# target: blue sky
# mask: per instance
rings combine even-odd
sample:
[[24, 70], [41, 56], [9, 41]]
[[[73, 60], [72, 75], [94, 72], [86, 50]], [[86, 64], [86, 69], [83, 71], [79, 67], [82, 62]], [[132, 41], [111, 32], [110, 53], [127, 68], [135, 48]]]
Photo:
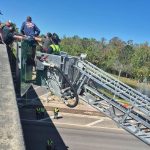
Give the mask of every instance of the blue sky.
[[28, 15], [32, 16], [33, 21], [40, 29], [42, 33], [51, 32], [55, 32], [62, 37], [63, 35], [70, 36], [77, 35], [81, 37], [95, 38], [99, 41], [103, 36], [108, 40], [116, 36], [126, 41], [128, 40], [132, 40], [137, 43], [142, 43], [146, 41], [150, 42], [150, 0], [36, 0], [38, 1], [32, 0], [22, 0], [24, 1], [16, 0], [0, 0], [0, 9], [4, 15], [0, 16], [0, 20], [4, 22], [5, 21], [10, 19], [11, 21], [16, 23], [19, 28]]

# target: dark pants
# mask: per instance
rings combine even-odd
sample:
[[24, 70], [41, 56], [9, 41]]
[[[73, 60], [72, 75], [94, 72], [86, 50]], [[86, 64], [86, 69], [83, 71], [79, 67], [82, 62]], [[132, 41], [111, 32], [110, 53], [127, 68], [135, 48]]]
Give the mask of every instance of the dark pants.
[[37, 111], [36, 112], [36, 116], [37, 120], [41, 119], [41, 113]]
[[58, 112], [54, 112], [54, 119], [57, 119], [58, 117]]
[[36, 51], [36, 44], [37, 44], [35, 40], [32, 38], [30, 38], [28, 39], [23, 42], [24, 43], [23, 47], [24, 45], [25, 53], [27, 54], [24, 54], [28, 56], [26, 56], [27, 58], [27, 62], [26, 60], [27, 65], [30, 65], [35, 66], [35, 60], [34, 62]]
[[9, 33], [9, 34], [6, 35], [8, 36], [4, 36], [3, 39], [5, 44], [7, 45], [12, 44], [14, 40], [13, 35], [13, 33]]

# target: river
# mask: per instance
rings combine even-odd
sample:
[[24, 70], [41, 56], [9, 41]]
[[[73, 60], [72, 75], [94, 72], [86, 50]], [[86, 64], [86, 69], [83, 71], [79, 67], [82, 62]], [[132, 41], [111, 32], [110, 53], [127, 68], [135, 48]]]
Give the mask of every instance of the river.
[[149, 97], [150, 97], [150, 84], [144, 83], [138, 83], [138, 89], [137, 90], [146, 95]]

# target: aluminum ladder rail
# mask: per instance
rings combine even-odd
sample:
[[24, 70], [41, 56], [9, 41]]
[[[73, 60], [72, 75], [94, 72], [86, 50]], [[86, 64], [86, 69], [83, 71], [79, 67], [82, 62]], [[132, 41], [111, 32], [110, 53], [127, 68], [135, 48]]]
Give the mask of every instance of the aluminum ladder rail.
[[[87, 61], [78, 60], [74, 66], [77, 70], [79, 76], [80, 77], [75, 79], [74, 83], [78, 86], [77, 91], [79, 93], [81, 92], [81, 88], [85, 87], [84, 88], [84, 93], [79, 97], [81, 98], [89, 104], [115, 121], [118, 125], [137, 137], [149, 145], [150, 145], [150, 98], [133, 89], [117, 79]], [[88, 84], [89, 79], [95, 83], [111, 92], [113, 94], [129, 102], [130, 106], [126, 108], [114, 98], [110, 97]]]
[[81, 69], [81, 72], [87, 72], [85, 73], [87, 74], [93, 78], [94, 78], [100, 81], [102, 86], [111, 92], [125, 100], [129, 102], [132, 106], [145, 114], [145, 115], [150, 117], [150, 98], [136, 90], [130, 87], [117, 79], [109, 74], [100, 69], [89, 62], [87, 61], [81, 61], [79, 60], [77, 65], [79, 66], [83, 65], [82, 66], [84, 69], [84, 71], [83, 70], [82, 68], [78, 67], [79, 68]]

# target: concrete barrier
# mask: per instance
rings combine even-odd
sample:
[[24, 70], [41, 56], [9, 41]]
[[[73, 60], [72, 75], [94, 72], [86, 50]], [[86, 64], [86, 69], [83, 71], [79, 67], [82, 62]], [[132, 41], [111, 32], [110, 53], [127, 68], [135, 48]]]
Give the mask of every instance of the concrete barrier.
[[7, 51], [6, 46], [2, 44], [0, 44], [0, 150], [25, 150], [25, 147], [23, 138], [23, 134], [20, 120], [19, 115], [18, 107], [17, 106], [16, 99], [13, 82], [11, 73], [9, 61]]

